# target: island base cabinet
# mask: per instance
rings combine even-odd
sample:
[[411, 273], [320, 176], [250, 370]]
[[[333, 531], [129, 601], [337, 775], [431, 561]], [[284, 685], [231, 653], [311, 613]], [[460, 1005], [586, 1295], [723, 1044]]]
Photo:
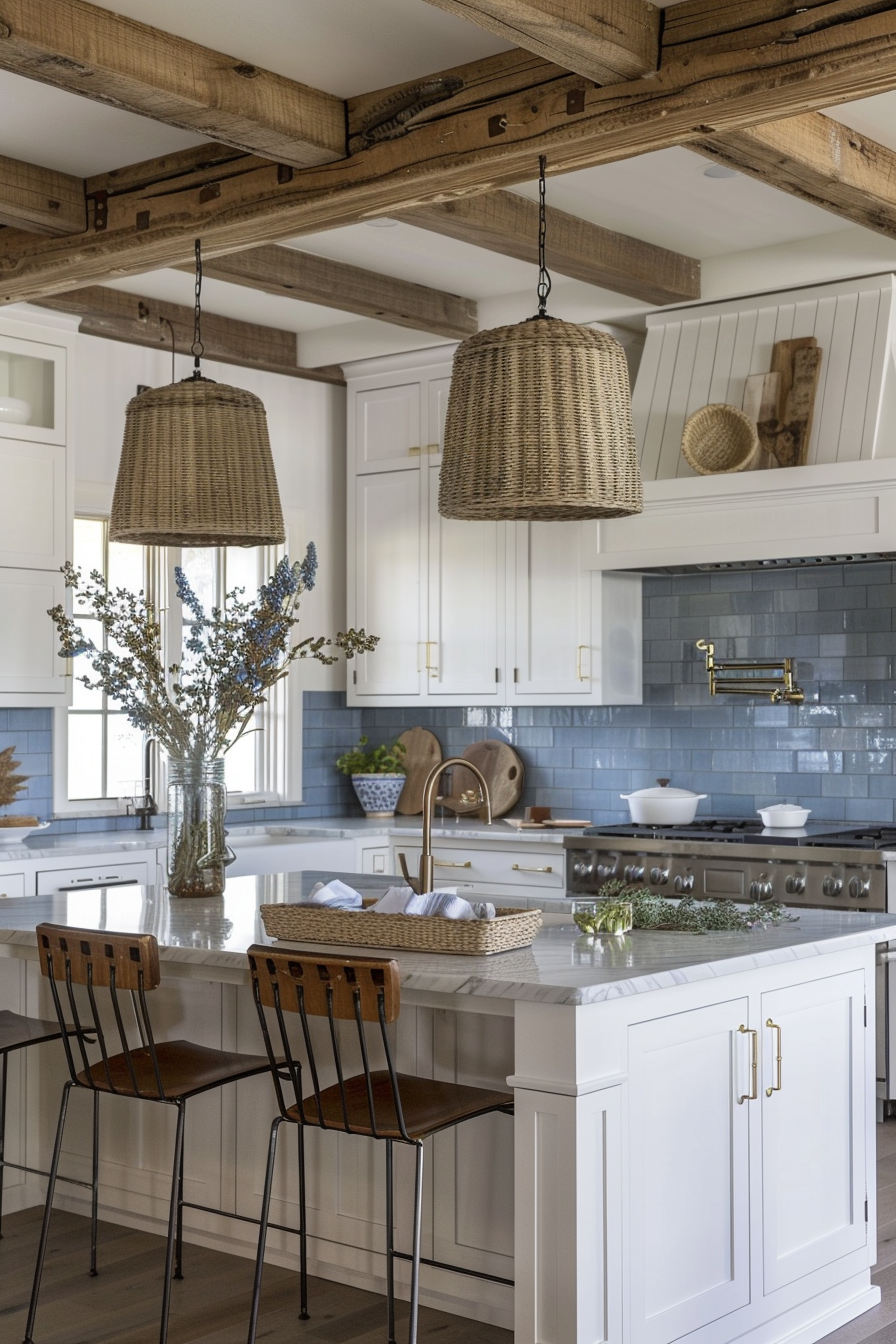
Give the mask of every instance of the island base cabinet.
[[666, 1344], [750, 1303], [750, 1198], [749, 1109], [741, 1098], [750, 1092], [750, 1061], [743, 1056], [750, 1004], [748, 998], [735, 999], [632, 1026], [629, 1032], [631, 1315], [631, 1344]]
[[763, 1273], [763, 1294], [770, 1295], [865, 1247], [868, 1237], [868, 1194], [865, 1175], [863, 1060], [865, 1041], [865, 977], [858, 971], [761, 995], [762, 1070], [765, 1086], [761, 1089]]

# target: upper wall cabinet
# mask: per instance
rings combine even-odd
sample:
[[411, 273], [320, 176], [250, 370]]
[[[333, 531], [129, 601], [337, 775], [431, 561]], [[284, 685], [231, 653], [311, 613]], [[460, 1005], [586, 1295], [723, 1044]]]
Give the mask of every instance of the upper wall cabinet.
[[348, 521], [349, 623], [380, 637], [376, 651], [353, 660], [348, 692], [349, 704], [503, 705], [641, 702], [641, 596], [639, 576], [590, 572], [586, 565], [588, 535], [581, 524], [444, 520], [437, 510], [443, 429], [451, 371], [451, 351], [443, 348], [400, 358], [369, 361], [348, 371], [349, 464]]
[[0, 523], [0, 626], [3, 632], [0, 653], [0, 707], [30, 707], [66, 704], [71, 686], [64, 662], [56, 656], [56, 638], [46, 608], [66, 599], [60, 569], [71, 550], [72, 479], [67, 390], [75, 338], [68, 326], [41, 325], [4, 316], [0, 321]]

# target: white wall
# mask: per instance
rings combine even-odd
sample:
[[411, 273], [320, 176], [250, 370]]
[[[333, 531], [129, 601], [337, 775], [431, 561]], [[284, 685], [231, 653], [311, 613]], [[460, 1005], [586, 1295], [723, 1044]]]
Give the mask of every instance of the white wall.
[[[333, 636], [345, 626], [345, 388], [224, 364], [204, 360], [205, 376], [250, 390], [261, 398], [266, 408], [275, 466], [284, 510], [295, 518], [290, 544], [293, 555], [300, 555], [309, 539], [316, 543], [320, 561], [317, 586], [302, 602], [302, 634]], [[171, 381], [171, 354], [91, 336], [79, 336], [76, 343], [74, 430], [76, 505], [108, 496], [116, 476], [127, 404], [140, 383], [156, 387]], [[344, 689], [345, 663], [327, 668], [308, 660], [292, 672], [306, 689]], [[176, 378], [187, 377], [193, 365], [189, 356], [176, 357]]]

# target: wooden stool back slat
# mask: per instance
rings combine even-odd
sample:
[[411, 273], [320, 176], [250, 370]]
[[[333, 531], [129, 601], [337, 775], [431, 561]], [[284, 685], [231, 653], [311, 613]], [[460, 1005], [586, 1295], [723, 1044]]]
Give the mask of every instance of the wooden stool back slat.
[[299, 986], [303, 989], [304, 1009], [309, 1016], [329, 1016], [328, 989], [332, 995], [332, 1014], [335, 1019], [356, 1020], [356, 990], [360, 993], [361, 1017], [364, 1022], [379, 1022], [380, 990], [387, 1024], [396, 1021], [400, 1010], [400, 985], [397, 961], [365, 957], [314, 956], [304, 953], [281, 951], [256, 945], [249, 949], [250, 966], [258, 981], [260, 1000], [264, 1006], [273, 1008], [275, 1004], [273, 985], [278, 984], [280, 1005], [283, 1011], [299, 1012]]

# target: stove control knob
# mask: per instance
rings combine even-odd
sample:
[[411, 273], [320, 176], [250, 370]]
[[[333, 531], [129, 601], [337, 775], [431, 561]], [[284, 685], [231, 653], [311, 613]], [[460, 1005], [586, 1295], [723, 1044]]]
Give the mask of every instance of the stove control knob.
[[630, 884], [643, 880], [645, 872], [644, 864], [634, 863], [625, 866], [624, 870], [624, 878], [626, 882]]
[[649, 879], [652, 886], [662, 886], [667, 884], [669, 879], [670, 873], [668, 868], [663, 868], [655, 866], [650, 869]]
[[822, 889], [824, 895], [830, 897], [837, 897], [842, 893], [843, 885], [842, 878], [831, 876], [823, 878]]
[[750, 886], [750, 895], [753, 900], [769, 900], [773, 895], [773, 884], [770, 878], [765, 874], [761, 874], [759, 878], [754, 880]]
[[597, 866], [597, 877], [600, 882], [604, 882], [615, 876], [616, 872], [616, 860], [612, 864], [606, 863], [599, 863]]
[[575, 858], [572, 865], [572, 873], [575, 880], [582, 881], [586, 881], [593, 875], [594, 860], [592, 855], [588, 854], [584, 854]]
[[689, 873], [676, 876], [674, 880], [674, 890], [676, 894], [685, 894], [693, 892], [695, 879], [693, 874]]
[[796, 873], [787, 877], [785, 884], [786, 892], [792, 895], [800, 895], [805, 893], [806, 887], [806, 876], [802, 873]]
[[870, 878], [855, 876], [849, 880], [848, 887], [848, 894], [850, 898], [857, 899], [867, 898], [870, 894]]

